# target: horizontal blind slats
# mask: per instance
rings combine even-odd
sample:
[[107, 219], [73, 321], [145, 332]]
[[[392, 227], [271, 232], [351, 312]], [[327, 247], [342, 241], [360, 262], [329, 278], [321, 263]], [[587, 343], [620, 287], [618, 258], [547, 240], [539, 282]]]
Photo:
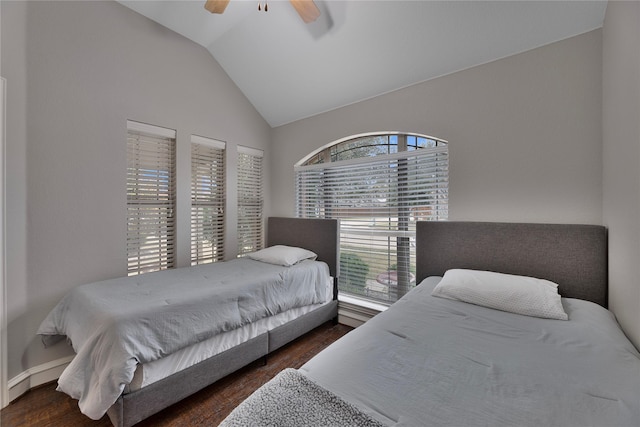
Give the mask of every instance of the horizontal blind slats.
[[[175, 204], [175, 131], [154, 127], [149, 125], [135, 126], [131, 125], [128, 131], [127, 146], [127, 233], [128, 275], [134, 275], [173, 267], [174, 261], [175, 220], [174, 216]], [[159, 134], [153, 134], [154, 128]], [[135, 129], [143, 129], [143, 132]]]
[[239, 149], [237, 161], [238, 166], [237, 173], [237, 189], [238, 211], [237, 229], [238, 243], [238, 255], [240, 255], [258, 250], [262, 248], [263, 235], [263, 188], [262, 177], [263, 161], [262, 152], [255, 150], [243, 148]]
[[434, 147], [370, 157], [296, 167], [296, 210], [299, 217], [340, 218], [341, 256], [339, 286], [340, 290], [387, 302], [393, 302], [415, 284], [415, 223], [419, 220], [446, 219], [448, 212], [448, 145], [439, 145]]
[[224, 237], [225, 171], [224, 159], [225, 153], [225, 146], [224, 142], [192, 136], [191, 155], [191, 264], [195, 265], [220, 261], [224, 259]]

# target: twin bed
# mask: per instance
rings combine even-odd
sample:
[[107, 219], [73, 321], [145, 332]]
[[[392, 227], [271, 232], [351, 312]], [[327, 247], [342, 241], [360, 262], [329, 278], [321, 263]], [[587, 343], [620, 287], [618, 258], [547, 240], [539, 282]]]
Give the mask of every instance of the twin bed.
[[268, 219], [266, 249], [252, 256], [226, 262], [182, 268], [82, 285], [68, 293], [43, 322], [38, 332], [47, 346], [67, 336], [77, 354], [58, 380], [58, 389], [79, 400], [80, 411], [96, 420], [107, 413], [114, 426], [131, 426], [190, 395], [234, 371], [266, 355], [292, 340], [327, 321], [337, 318], [338, 221], [273, 217]]
[[423, 222], [417, 227], [417, 286], [388, 309], [339, 340], [297, 370], [286, 369], [240, 404], [220, 426], [224, 427], [259, 425], [298, 426], [330, 425], [351, 426], [640, 426], [640, 354], [624, 335], [611, 312], [607, 311], [607, 235], [604, 226], [447, 222]]

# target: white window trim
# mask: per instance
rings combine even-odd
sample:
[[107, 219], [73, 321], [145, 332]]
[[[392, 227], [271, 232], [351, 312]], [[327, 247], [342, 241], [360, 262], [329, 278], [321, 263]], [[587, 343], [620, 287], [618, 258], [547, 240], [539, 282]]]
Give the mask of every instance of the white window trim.
[[176, 130], [148, 124], [134, 121], [130, 120], [127, 120], [127, 131], [135, 131], [149, 134], [167, 138], [176, 139], [177, 134]]
[[347, 141], [367, 137], [371, 137], [385, 135], [400, 135], [413, 136], [442, 142], [448, 144], [448, 141], [431, 136], [415, 133], [395, 131], [391, 131], [387, 132], [370, 132], [357, 134], [342, 138], [324, 145], [305, 156], [294, 165], [296, 166], [300, 166], [305, 164], [309, 159], [328, 148]]
[[[417, 151], [402, 151], [395, 153], [380, 155], [373, 157], [363, 157], [326, 163], [322, 163], [311, 165], [294, 165], [294, 171], [305, 170], [325, 169], [329, 167], [335, 168], [342, 167], [346, 167], [374, 162], [380, 162], [389, 160], [404, 159], [417, 156], [421, 153], [418, 149]], [[448, 152], [448, 147], [437, 147], [429, 149], [431, 153], [444, 153]]]
[[238, 153], [242, 153], [257, 157], [264, 157], [264, 151], [260, 149], [257, 149], [239, 145], [238, 144], [237, 149]]
[[191, 135], [191, 142], [197, 144], [208, 146], [217, 149], [226, 150], [226, 142], [224, 141], [200, 136], [196, 135]]

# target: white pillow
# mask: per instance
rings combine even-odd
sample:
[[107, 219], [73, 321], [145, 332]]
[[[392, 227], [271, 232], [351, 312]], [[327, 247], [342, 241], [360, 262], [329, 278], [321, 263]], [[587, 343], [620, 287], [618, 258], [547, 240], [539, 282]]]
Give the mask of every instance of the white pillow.
[[456, 300], [504, 311], [530, 316], [562, 320], [567, 320], [568, 316], [564, 311], [556, 283], [543, 279], [484, 271], [457, 269], [447, 271], [441, 280], [432, 292], [433, 296]]
[[280, 245], [276, 245], [255, 252], [249, 253], [246, 256], [252, 259], [263, 262], [273, 264], [285, 266], [290, 266], [307, 259], [315, 260], [318, 256], [313, 252], [302, 248]]

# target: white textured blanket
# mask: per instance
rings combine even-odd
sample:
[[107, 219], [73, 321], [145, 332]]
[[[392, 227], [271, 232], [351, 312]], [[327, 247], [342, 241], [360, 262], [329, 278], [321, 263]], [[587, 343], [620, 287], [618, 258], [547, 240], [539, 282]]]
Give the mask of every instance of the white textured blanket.
[[290, 368], [282, 371], [270, 381], [256, 391], [240, 405], [221, 423], [218, 427], [253, 427], [257, 426], [298, 427], [315, 427], [319, 426], [328, 427], [382, 427], [383, 425], [338, 396], [321, 387], [298, 371]]
[[56, 336], [65, 335], [70, 339], [77, 354], [58, 380], [58, 389], [79, 400], [80, 410], [91, 419], [100, 419], [132, 379], [137, 364], [153, 361], [195, 343], [277, 313], [306, 305], [321, 303], [327, 299], [326, 282], [330, 279], [327, 265], [321, 262], [305, 261], [289, 268], [246, 259], [226, 262], [172, 270], [104, 281], [81, 286], [68, 293], [42, 323], [38, 331], [46, 345]]

